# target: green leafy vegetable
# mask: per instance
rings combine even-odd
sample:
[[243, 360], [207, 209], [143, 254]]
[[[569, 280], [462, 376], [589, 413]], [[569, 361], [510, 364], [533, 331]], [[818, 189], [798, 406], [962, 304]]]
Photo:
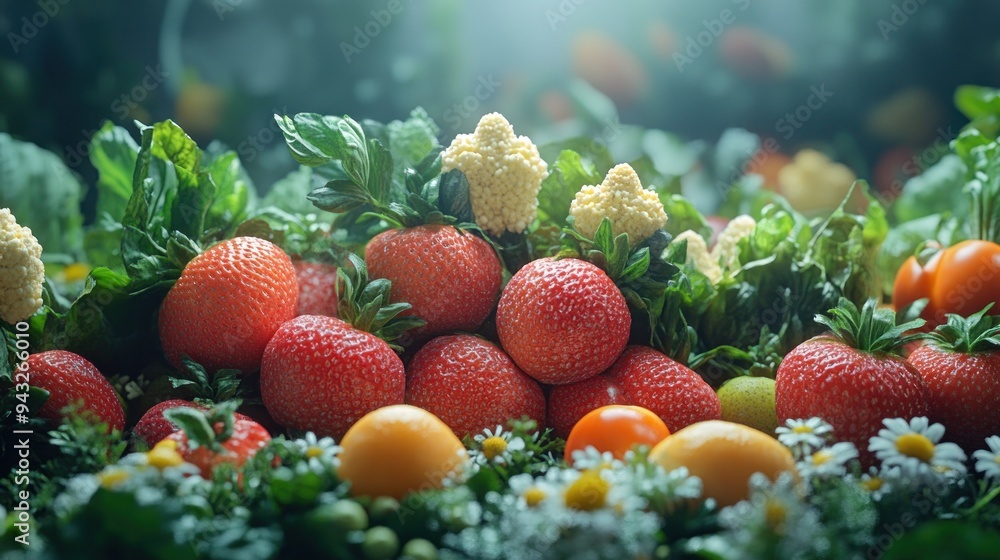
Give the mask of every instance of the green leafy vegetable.
[[43, 259], [50, 261], [59, 259], [61, 254], [63, 260], [79, 260], [82, 248], [82, 231], [83, 217], [80, 209], [84, 188], [76, 176], [62, 161], [58, 156], [33, 144], [16, 140], [6, 133], [0, 134], [0, 207], [9, 208], [22, 226], [29, 227], [43, 248]]
[[600, 184], [607, 169], [599, 171], [593, 161], [572, 150], [562, 150], [550, 168], [550, 174], [542, 183], [538, 198], [538, 215], [540, 220], [561, 227], [566, 226], [570, 206], [576, 194], [582, 186]]

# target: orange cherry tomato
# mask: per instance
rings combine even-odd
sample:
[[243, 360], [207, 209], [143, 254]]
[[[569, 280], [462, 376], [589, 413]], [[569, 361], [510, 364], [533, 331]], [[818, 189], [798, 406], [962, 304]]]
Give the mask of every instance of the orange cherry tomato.
[[930, 296], [929, 308], [933, 310], [930, 320], [940, 324], [946, 322], [945, 314], [952, 313], [967, 316], [982, 310], [988, 303], [994, 303], [995, 307], [990, 311], [992, 315], [1000, 314], [1000, 267], [1000, 245], [991, 241], [977, 240], [968, 240], [959, 243], [941, 252]]
[[[922, 298], [930, 298], [939, 268], [942, 251], [938, 251], [922, 265], [915, 256], [909, 257], [898, 270], [894, 281], [892, 303], [895, 310], [901, 310], [915, 301]], [[922, 312], [921, 317], [930, 322], [936, 314], [933, 302], [929, 302]]]
[[618, 459], [623, 459], [626, 452], [638, 445], [652, 447], [670, 435], [669, 429], [657, 415], [649, 410], [638, 406], [608, 405], [591, 411], [582, 417], [573, 427], [567, 439], [564, 457], [567, 463], [572, 464], [572, 453], [577, 450], [583, 450], [588, 446], [592, 446], [601, 452], [610, 452]]

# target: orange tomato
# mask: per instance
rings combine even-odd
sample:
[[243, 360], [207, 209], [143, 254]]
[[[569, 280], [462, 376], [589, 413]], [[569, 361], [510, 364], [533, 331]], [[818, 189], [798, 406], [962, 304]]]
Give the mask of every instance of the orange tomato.
[[388, 496], [401, 500], [410, 492], [441, 487], [446, 477], [460, 468], [468, 456], [462, 443], [445, 423], [428, 411], [408, 405], [393, 405], [374, 410], [357, 421], [347, 432], [340, 443], [343, 450], [340, 456], [341, 463], [338, 472], [340, 478], [351, 483], [350, 491], [353, 496]]
[[[937, 252], [922, 266], [915, 256], [909, 257], [898, 270], [894, 281], [892, 302], [895, 309], [899, 310], [922, 298], [930, 298], [943, 252]], [[935, 313], [932, 303], [928, 303], [921, 315], [926, 320], [931, 321]]]
[[[933, 309], [930, 319], [937, 323], [946, 323], [945, 314], [952, 313], [967, 316], [982, 310], [989, 303], [1000, 304], [1000, 281], [997, 277], [1000, 270], [1000, 245], [991, 241], [977, 240], [967, 240], [950, 247], [942, 252], [936, 270], [928, 307]], [[991, 314], [1000, 314], [1000, 307], [993, 307]]]
[[712, 420], [692, 424], [678, 431], [655, 446], [648, 456], [650, 460], [659, 464], [668, 472], [680, 467], [686, 467], [691, 475], [699, 477], [703, 484], [702, 498], [714, 498], [719, 507], [726, 507], [748, 498], [750, 477], [756, 472], [761, 472], [773, 481], [783, 472], [790, 472], [797, 477], [795, 461], [790, 450], [769, 435], [747, 426], [724, 421]]
[[652, 447], [670, 435], [669, 429], [659, 417], [649, 410], [638, 406], [610, 405], [592, 410], [580, 419], [573, 427], [567, 439], [564, 457], [567, 463], [572, 464], [572, 452], [582, 450], [591, 445], [600, 452], [610, 452], [618, 459], [623, 459], [626, 452], [638, 445]]

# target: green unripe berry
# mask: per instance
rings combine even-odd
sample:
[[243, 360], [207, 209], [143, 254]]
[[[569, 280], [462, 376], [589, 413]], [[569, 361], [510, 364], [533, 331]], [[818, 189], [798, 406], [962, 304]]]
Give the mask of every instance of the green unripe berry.
[[374, 499], [369, 507], [369, 514], [373, 519], [382, 520], [386, 520], [397, 514], [401, 506], [400, 502], [394, 498], [386, 496], [382, 496]]
[[402, 550], [402, 556], [408, 560], [437, 560], [438, 556], [438, 551], [434, 544], [427, 540], [418, 538], [408, 541]]
[[395, 532], [386, 527], [373, 527], [366, 532], [362, 544], [362, 549], [367, 558], [371, 560], [389, 560], [395, 558], [399, 551], [400, 545], [399, 540]]
[[351, 500], [340, 500], [332, 504], [325, 506], [319, 506], [322, 508], [328, 508], [328, 515], [333, 525], [346, 531], [362, 531], [368, 528], [369, 522], [368, 515], [361, 505]]

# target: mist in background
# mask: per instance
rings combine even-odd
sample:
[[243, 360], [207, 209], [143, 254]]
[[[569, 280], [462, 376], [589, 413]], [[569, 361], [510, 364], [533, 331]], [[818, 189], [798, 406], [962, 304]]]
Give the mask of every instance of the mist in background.
[[789, 0], [721, 0], [707, 1], [509, 0], [500, 2], [386, 0], [358, 1], [284, 0], [179, 0], [138, 2], [62, 0], [15, 1], [0, 1], [0, 130], [58, 153], [74, 172], [93, 182], [86, 149], [90, 136], [106, 119], [133, 130], [132, 123], [174, 119], [203, 146], [215, 140], [237, 151], [260, 191], [295, 167], [272, 118], [273, 113], [318, 112], [386, 121], [405, 117], [413, 107], [423, 106], [442, 128], [441, 141], [447, 144], [455, 134], [470, 131], [483, 113], [501, 110], [520, 132], [541, 141], [582, 133], [601, 136], [614, 148], [616, 122], [667, 131], [684, 140], [716, 141], [725, 129], [737, 126], [771, 140], [780, 153], [791, 154], [806, 146], [821, 149], [877, 184], [915, 171], [905, 169], [931, 146], [951, 139], [964, 122], [951, 103], [953, 91], [963, 83], [1000, 86], [1000, 5], [991, 1], [955, 0], [798, 2]]

